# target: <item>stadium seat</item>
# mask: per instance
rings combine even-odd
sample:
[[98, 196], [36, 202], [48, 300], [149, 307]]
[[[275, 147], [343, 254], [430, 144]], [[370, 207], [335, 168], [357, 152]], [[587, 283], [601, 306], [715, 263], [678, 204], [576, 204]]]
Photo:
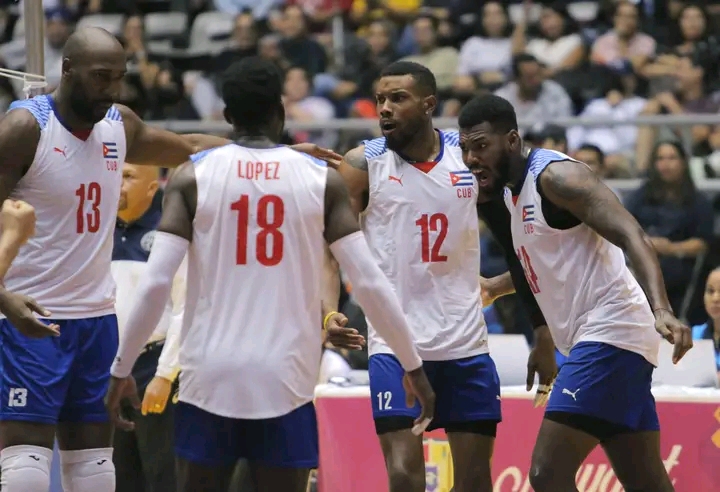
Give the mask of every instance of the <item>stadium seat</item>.
[[199, 14], [195, 19], [191, 29], [189, 46], [190, 50], [197, 51], [215, 51], [220, 46], [225, 46], [234, 26], [234, 20], [232, 16], [222, 12], [213, 11]]
[[696, 387], [717, 387], [718, 383], [716, 368], [716, 361], [713, 340], [695, 340], [693, 348], [685, 355], [677, 365], [672, 363], [673, 346], [665, 341], [661, 342], [659, 353], [659, 364], [653, 375], [653, 385], [685, 386]]
[[144, 16], [145, 29], [145, 33], [148, 40], [156, 41], [170, 39], [184, 34], [187, 27], [187, 14], [180, 12], [158, 12], [148, 14]]
[[117, 36], [120, 36], [122, 32], [124, 21], [124, 16], [121, 14], [93, 14], [81, 18], [76, 25], [76, 29], [79, 29], [89, 27], [97, 27], [102, 28]]
[[569, 3], [567, 7], [569, 15], [576, 21], [580, 23], [588, 23], [593, 21], [597, 18], [599, 11], [599, 2], [586, 1], [586, 2]]
[[512, 386], [525, 385], [527, 374], [527, 361], [530, 351], [527, 341], [524, 335], [507, 334], [492, 334], [488, 336], [488, 343], [490, 350], [490, 354], [495, 363], [502, 386]]

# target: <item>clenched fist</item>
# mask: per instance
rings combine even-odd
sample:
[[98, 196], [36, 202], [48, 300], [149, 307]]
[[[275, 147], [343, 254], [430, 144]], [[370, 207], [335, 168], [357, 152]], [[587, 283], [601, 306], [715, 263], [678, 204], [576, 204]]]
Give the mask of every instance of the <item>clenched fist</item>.
[[7, 199], [3, 203], [0, 213], [0, 219], [2, 226], [2, 230], [3, 240], [23, 244], [35, 234], [35, 225], [36, 221], [35, 210], [31, 205], [23, 201]]

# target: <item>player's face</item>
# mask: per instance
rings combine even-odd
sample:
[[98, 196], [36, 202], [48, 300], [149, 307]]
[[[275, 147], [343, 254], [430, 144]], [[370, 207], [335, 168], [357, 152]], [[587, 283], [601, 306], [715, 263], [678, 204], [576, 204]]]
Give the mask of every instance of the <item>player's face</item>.
[[714, 270], [709, 276], [707, 280], [704, 296], [704, 302], [706, 310], [710, 318], [716, 322], [720, 319], [720, 270]]
[[126, 71], [126, 60], [124, 52], [113, 52], [103, 53], [104, 58], [98, 57], [76, 67], [70, 67], [66, 70], [70, 86], [70, 103], [73, 111], [77, 117], [89, 123], [96, 123], [102, 119], [121, 93], [121, 84]]
[[468, 129], [460, 129], [460, 140], [463, 161], [472, 172], [478, 183], [480, 197], [488, 198], [501, 196], [505, 186], [509, 184], [510, 174], [510, 160], [513, 147], [520, 141], [519, 136], [515, 130], [504, 134], [495, 132], [487, 122]]
[[417, 133], [424, 127], [431, 116], [435, 106], [435, 96], [423, 96], [419, 94], [413, 77], [409, 75], [383, 77], [377, 82], [376, 93], [377, 111], [380, 117], [380, 128], [386, 139], [388, 148], [397, 151], [402, 151], [410, 144]]

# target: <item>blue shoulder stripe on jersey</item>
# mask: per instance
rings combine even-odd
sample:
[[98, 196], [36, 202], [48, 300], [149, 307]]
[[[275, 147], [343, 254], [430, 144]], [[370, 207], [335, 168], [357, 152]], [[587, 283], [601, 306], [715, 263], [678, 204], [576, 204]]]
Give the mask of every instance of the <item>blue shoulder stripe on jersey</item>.
[[115, 106], [111, 106], [111, 107], [107, 112], [105, 116], [105, 118], [110, 120], [117, 121], [122, 121], [122, 116], [120, 112]]
[[8, 109], [8, 111], [15, 109], [24, 109], [30, 112], [34, 116], [38, 123], [41, 130], [45, 128], [53, 111], [51, 102], [49, 100], [49, 96], [45, 95], [40, 95], [30, 99], [18, 100], [11, 103]]
[[527, 167], [527, 172], [531, 172], [536, 179], [548, 165], [554, 162], [567, 161], [577, 161], [563, 153], [547, 149], [536, 148], [531, 153]]
[[235, 145], [236, 144], [232, 143], [200, 151], [194, 154], [190, 155], [189, 160], [195, 164], [206, 157], [210, 154], [217, 150], [224, 148], [228, 146]]
[[444, 136], [445, 145], [452, 147], [460, 147], [459, 132], [455, 131], [440, 131]]
[[370, 159], [378, 157], [386, 153], [387, 149], [386, 141], [385, 137], [381, 137], [370, 140], [366, 140], [361, 143], [365, 146], [364, 154], [366, 159]]
[[320, 159], [314, 157], [308, 154], [301, 152], [297, 152], [307, 158], [312, 162], [317, 165], [321, 167], [327, 167], [327, 163], [324, 161]]

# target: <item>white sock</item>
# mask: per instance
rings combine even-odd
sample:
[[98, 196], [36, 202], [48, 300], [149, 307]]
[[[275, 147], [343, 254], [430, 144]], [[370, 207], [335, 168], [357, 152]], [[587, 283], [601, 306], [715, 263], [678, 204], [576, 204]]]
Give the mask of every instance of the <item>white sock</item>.
[[113, 448], [99, 448], [73, 451], [60, 451], [60, 457], [62, 473], [62, 485], [65, 492], [115, 492], [115, 468], [112, 460]]
[[47, 448], [28, 445], [18, 445], [5, 448], [0, 453], [0, 465], [2, 472], [2, 477], [0, 484], [3, 492], [48, 492], [50, 485], [50, 471], [53, 454], [52, 450]]

